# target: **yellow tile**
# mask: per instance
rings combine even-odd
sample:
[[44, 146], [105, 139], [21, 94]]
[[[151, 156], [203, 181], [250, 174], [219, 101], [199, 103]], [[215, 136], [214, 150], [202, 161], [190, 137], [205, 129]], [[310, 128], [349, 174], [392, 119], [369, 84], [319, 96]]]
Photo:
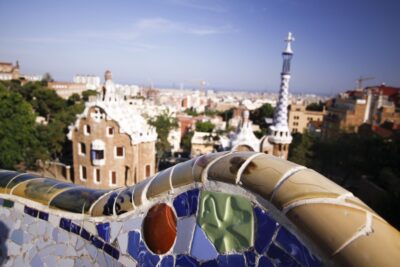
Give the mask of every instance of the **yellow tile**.
[[175, 165], [174, 171], [172, 179], [172, 184], [174, 188], [177, 188], [181, 186], [190, 184], [194, 182], [193, 172], [193, 166], [196, 159], [193, 159], [188, 161]]
[[333, 257], [334, 262], [339, 266], [369, 266], [373, 267], [378, 266], [400, 266], [400, 233], [390, 225], [380, 220], [373, 219], [372, 224], [373, 232], [366, 236], [362, 236], [355, 240]]
[[193, 172], [195, 181], [201, 181], [201, 176], [203, 171], [211, 162], [217, 158], [221, 157], [229, 152], [220, 152], [218, 153], [211, 153], [201, 156], [197, 159], [195, 160], [195, 164], [193, 168]]
[[172, 189], [172, 185], [170, 181], [170, 175], [172, 171], [173, 168], [169, 168], [165, 170], [156, 175], [156, 177], [154, 178], [149, 186], [147, 193], [147, 198], [153, 198], [161, 194], [169, 191]]
[[29, 180], [18, 184], [13, 190], [12, 194], [15, 195], [26, 198], [31, 200], [36, 201], [42, 204], [47, 205], [54, 195], [66, 190], [68, 188], [76, 187], [75, 185], [68, 183], [64, 183], [57, 180], [45, 178], [36, 178], [38, 179]]
[[293, 202], [302, 199], [320, 197], [329, 197], [334, 198], [340, 195], [345, 194], [349, 192], [323, 176], [313, 170], [309, 169], [305, 169], [297, 172], [290, 176], [276, 191], [272, 200], [273, 204], [280, 208], [291, 202]]
[[244, 187], [254, 192], [259, 194], [265, 198], [269, 199], [275, 186], [284, 174], [288, 171], [299, 166], [299, 165], [290, 162], [270, 155], [265, 155], [261, 154], [254, 159], [251, 162], [245, 169], [241, 176], [241, 181]]
[[300, 229], [303, 234], [313, 241], [315, 245], [328, 255], [331, 255], [362, 226], [365, 224], [366, 212], [343, 206], [323, 203], [318, 204], [310, 204], [296, 207], [287, 213], [288, 218]]
[[218, 160], [209, 168], [207, 176], [209, 180], [213, 180], [220, 181], [228, 183], [235, 184], [238, 172], [240, 168], [245, 162], [247, 159], [255, 154], [254, 152], [238, 152], [225, 156], [223, 156]]

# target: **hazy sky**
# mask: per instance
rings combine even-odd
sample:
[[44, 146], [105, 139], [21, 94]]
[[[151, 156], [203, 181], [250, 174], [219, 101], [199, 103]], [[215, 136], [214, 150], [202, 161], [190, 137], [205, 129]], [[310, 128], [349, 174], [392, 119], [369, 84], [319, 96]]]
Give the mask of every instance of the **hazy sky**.
[[209, 88], [241, 89], [277, 91], [280, 83], [281, 53], [284, 47], [283, 41], [288, 31], [292, 31], [296, 39], [293, 45], [294, 55], [292, 69], [291, 91], [331, 93], [353, 88], [359, 75], [373, 75], [376, 79], [365, 83], [368, 85], [384, 83], [400, 87], [400, 0], [275, 0], [253, 1], [217, 0], [203, 1], [181, 0], [105, 1], [38, 1], [0, 0], [0, 61], [20, 61], [22, 73], [35, 74], [51, 73], [56, 80], [69, 81], [76, 74], [93, 74], [102, 76], [106, 69], [112, 70], [115, 81], [120, 83], [153, 84], [169, 86], [183, 82], [187, 87], [198, 87], [200, 80], [206, 80]]

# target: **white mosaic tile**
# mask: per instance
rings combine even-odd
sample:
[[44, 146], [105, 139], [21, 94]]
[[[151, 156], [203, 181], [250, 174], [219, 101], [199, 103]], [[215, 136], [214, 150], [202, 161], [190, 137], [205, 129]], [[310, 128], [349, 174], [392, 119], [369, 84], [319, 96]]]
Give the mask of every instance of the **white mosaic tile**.
[[184, 254], [189, 252], [192, 239], [194, 231], [196, 224], [196, 218], [193, 216], [189, 217], [178, 220], [177, 225], [177, 234], [176, 241], [175, 245], [173, 249], [173, 252], [177, 254]]
[[93, 246], [89, 244], [87, 244], [86, 247], [85, 247], [92, 259], [93, 261], [97, 256], [97, 248], [96, 248]]
[[122, 265], [127, 266], [131, 266], [135, 267], [137, 266], [137, 262], [135, 261], [131, 258], [127, 256], [122, 255], [119, 257], [119, 261]]
[[128, 245], [128, 233], [124, 233], [126, 234], [120, 234], [118, 237], [118, 242], [120, 250], [121, 253], [126, 254]]
[[8, 256], [15, 256], [20, 255], [22, 250], [21, 246], [13, 242], [9, 241], [7, 241], [6, 244]]
[[64, 267], [73, 267], [74, 265], [74, 260], [72, 259], [66, 258], [62, 258], [58, 260], [58, 262], [57, 266]]
[[22, 214], [23, 212], [24, 214], [24, 206], [26, 206], [18, 202], [14, 202], [14, 206], [13, 209], [18, 212]]
[[49, 214], [48, 222], [54, 227], [58, 228], [59, 226], [60, 221], [60, 217], [56, 216], [52, 214]]
[[115, 241], [114, 240], [118, 237], [118, 235], [120, 232], [123, 225], [123, 223], [121, 222], [111, 222], [110, 227], [111, 227], [110, 236], [110, 241], [111, 243]]
[[58, 265], [56, 265], [57, 263], [57, 257], [52, 255], [50, 255], [44, 258], [42, 258], [43, 261], [46, 267], [53, 267]]
[[84, 221], [82, 225], [84, 229], [85, 229], [89, 232], [94, 235], [95, 235], [99, 234], [97, 232], [96, 224], [92, 222], [86, 221]]
[[76, 243], [75, 245], [75, 249], [78, 251], [82, 250], [84, 248], [85, 244], [85, 243], [82, 238], [78, 238]]
[[135, 217], [130, 219], [124, 223], [123, 230], [124, 232], [128, 232], [133, 230], [140, 229], [142, 224], [143, 218], [144, 217]]

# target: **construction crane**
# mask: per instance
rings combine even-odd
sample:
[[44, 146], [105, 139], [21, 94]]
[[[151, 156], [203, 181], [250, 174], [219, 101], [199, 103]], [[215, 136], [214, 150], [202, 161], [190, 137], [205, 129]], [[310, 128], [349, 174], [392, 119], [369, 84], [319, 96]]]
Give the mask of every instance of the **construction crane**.
[[361, 76], [356, 80], [357, 84], [357, 89], [363, 89], [363, 82], [367, 80], [371, 80], [376, 78], [374, 77], [365, 77]]

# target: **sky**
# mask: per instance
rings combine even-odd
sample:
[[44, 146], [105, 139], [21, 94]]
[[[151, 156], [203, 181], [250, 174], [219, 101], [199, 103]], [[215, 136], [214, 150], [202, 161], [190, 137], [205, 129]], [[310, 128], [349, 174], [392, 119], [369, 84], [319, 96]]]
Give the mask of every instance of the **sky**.
[[355, 88], [358, 76], [374, 76], [373, 80], [366, 81], [364, 85], [377, 85], [382, 83], [400, 87], [400, 0], [390, 0], [209, 0], [197, 1], [191, 0], [101, 1], [44, 1], [0, 0], [0, 62], [13, 62], [19, 60], [22, 74], [42, 74], [48, 71], [57, 81], [72, 81], [74, 74], [93, 74], [103, 77], [105, 70], [112, 70], [114, 82], [126, 84], [173, 86], [179, 87], [181, 83], [187, 88], [200, 88], [200, 81], [206, 81], [206, 88], [213, 89], [278, 91], [282, 62], [281, 53], [285, 46], [284, 40], [290, 30], [294, 35], [292, 68], [291, 91], [297, 93], [310, 93], [331, 94]]

